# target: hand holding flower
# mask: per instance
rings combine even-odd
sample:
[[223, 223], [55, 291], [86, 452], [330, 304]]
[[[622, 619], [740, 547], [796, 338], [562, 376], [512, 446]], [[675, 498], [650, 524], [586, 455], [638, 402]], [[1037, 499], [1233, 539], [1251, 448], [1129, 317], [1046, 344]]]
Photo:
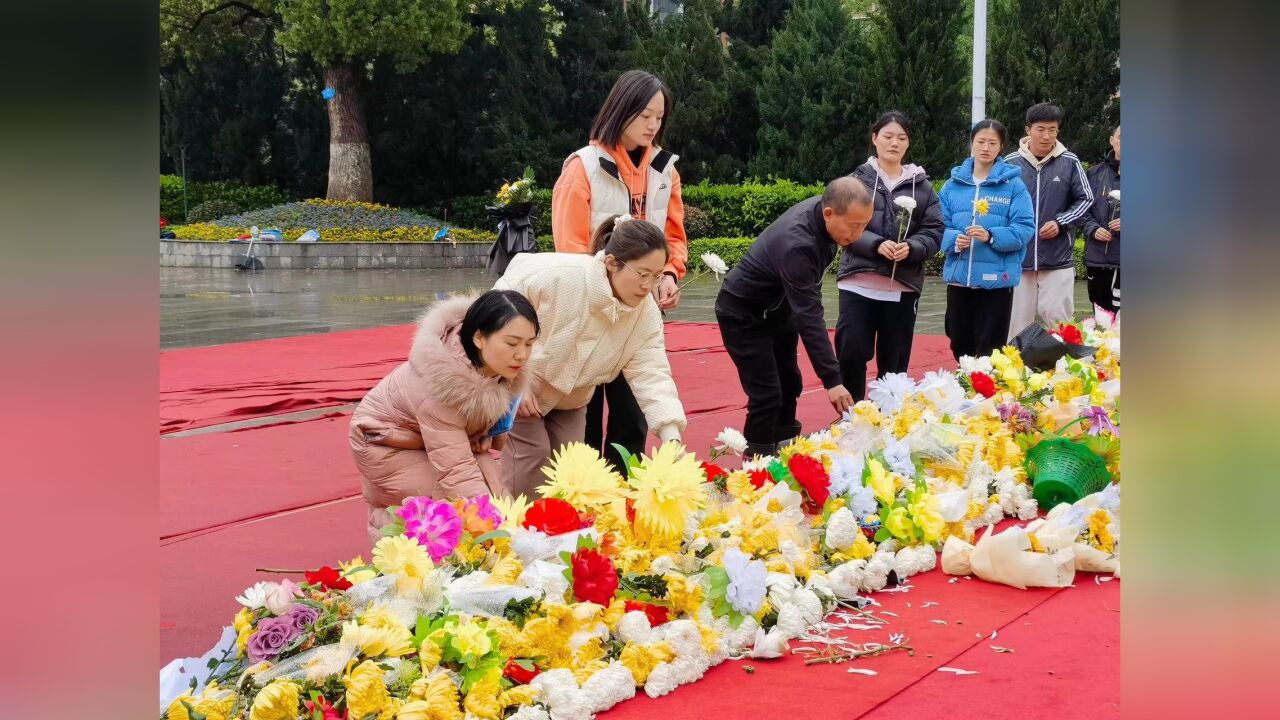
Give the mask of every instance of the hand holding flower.
[[1116, 217], [1109, 221], [1108, 225], [1108, 229], [1112, 232], [1120, 232], [1121, 227], [1120, 218]]
[[965, 234], [962, 234], [957, 236], [955, 248], [957, 253], [963, 252], [969, 249], [973, 241]]
[[973, 225], [965, 229], [965, 235], [972, 241], [985, 242], [989, 242], [991, 238], [989, 231], [980, 225]]

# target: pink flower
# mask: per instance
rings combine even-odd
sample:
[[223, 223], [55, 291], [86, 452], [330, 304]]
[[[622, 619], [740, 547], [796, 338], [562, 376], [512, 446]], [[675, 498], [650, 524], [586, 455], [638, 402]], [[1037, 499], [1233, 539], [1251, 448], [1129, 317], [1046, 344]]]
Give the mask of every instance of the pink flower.
[[274, 615], [281, 616], [289, 614], [292, 605], [295, 598], [301, 595], [301, 585], [285, 578], [280, 584], [270, 589], [266, 596], [265, 605]]
[[411, 538], [424, 547], [434, 562], [438, 562], [453, 551], [459, 542], [463, 528], [463, 521], [457, 510], [448, 502], [438, 501], [425, 497], [412, 497], [405, 501], [397, 513], [405, 521], [405, 535]]
[[502, 515], [492, 504], [488, 495], [481, 495], [456, 504], [464, 521], [464, 527], [467, 532], [479, 535], [489, 532], [500, 526], [503, 520]]

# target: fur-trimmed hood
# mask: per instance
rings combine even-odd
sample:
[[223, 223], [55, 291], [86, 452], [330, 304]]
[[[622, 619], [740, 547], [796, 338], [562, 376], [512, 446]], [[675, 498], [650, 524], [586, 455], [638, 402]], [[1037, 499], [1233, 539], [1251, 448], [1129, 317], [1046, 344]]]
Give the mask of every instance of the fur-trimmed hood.
[[515, 394], [523, 390], [526, 380], [523, 371], [513, 383], [501, 378], [488, 378], [470, 364], [459, 342], [458, 331], [467, 311], [477, 295], [452, 296], [434, 304], [421, 316], [408, 357], [408, 363], [424, 383], [431, 400], [459, 412], [468, 425], [492, 425], [505, 415]]

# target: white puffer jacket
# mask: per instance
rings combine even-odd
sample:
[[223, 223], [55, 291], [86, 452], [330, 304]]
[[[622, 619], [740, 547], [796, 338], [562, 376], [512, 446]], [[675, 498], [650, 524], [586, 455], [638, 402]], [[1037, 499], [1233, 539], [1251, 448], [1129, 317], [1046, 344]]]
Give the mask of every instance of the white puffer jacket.
[[663, 440], [678, 436], [687, 423], [666, 355], [661, 313], [651, 296], [638, 307], [632, 308], [614, 298], [601, 252], [594, 256], [562, 253], [518, 254], [494, 288], [519, 291], [529, 299], [538, 315], [542, 331], [525, 372], [531, 372], [531, 385], [541, 410], [581, 408], [588, 403], [596, 386], [610, 382], [621, 373], [630, 385], [651, 430]]

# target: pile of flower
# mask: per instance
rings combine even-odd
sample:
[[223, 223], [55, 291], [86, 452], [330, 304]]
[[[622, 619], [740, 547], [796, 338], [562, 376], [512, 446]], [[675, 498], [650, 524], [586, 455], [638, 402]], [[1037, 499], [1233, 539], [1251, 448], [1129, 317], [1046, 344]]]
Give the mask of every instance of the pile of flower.
[[[778, 658], [837, 607], [936, 567], [937, 549], [951, 538], [970, 543], [977, 529], [1008, 517], [1037, 518], [1018, 439], [1062, 431], [1113, 439], [1118, 436], [1119, 332], [1085, 324], [1080, 340], [1098, 349], [1089, 360], [1062, 359], [1051, 371], [1032, 372], [1012, 347], [962, 362], [959, 372], [929, 372], [919, 382], [894, 374], [869, 384], [869, 397], [828, 430], [795, 440], [773, 457], [754, 457], [735, 470], [714, 464], [720, 455], [744, 451], [742, 435], [727, 428], [706, 463], [671, 442], [642, 457], [625, 457], [625, 477], [584, 444], [567, 445], [553, 457], [537, 500], [483, 497], [453, 501], [412, 497], [399, 507], [367, 564], [362, 558], [305, 574], [305, 582], [260, 582], [237, 599], [243, 606], [220, 644], [202, 658], [175, 662], [162, 673], [162, 718], [328, 719], [587, 719], [638, 693], [661, 697], [729, 658]], [[1055, 537], [1096, 550], [1098, 564], [1118, 558], [1118, 492], [1103, 505], [1059, 508], [1046, 519]]]
[[[210, 222], [186, 224], [172, 228], [177, 238], [185, 240], [222, 241], [246, 235], [252, 226], [282, 228], [284, 240], [293, 241], [309, 229], [318, 229], [321, 242], [437, 242], [436, 234], [446, 224], [435, 218], [409, 210], [375, 203], [310, 199], [219, 218]], [[451, 228], [450, 234], [455, 240], [465, 242], [492, 242], [495, 236], [492, 232]]]

